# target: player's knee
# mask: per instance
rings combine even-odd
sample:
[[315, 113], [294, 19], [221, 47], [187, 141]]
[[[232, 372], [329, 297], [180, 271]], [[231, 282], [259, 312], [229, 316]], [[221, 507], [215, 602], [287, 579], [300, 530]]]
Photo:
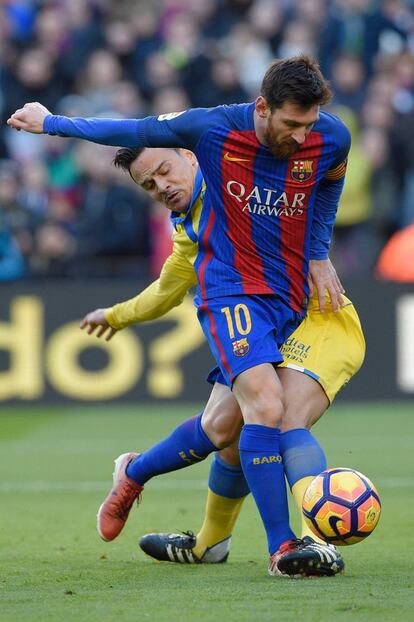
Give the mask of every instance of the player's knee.
[[303, 428], [310, 429], [314, 422], [310, 416], [306, 413], [301, 412], [291, 413], [286, 412], [283, 417], [281, 424], [281, 431], [284, 432], [288, 431], [292, 429]]
[[307, 402], [301, 402], [295, 405], [288, 404], [283, 416], [281, 427], [283, 432], [293, 429], [300, 428], [305, 428], [310, 430], [315, 423], [319, 420], [326, 410], [329, 405], [327, 398], [324, 395], [323, 398], [314, 400], [310, 396]]
[[292, 430], [295, 428], [306, 428], [309, 430], [312, 426], [312, 419], [310, 409], [304, 405], [300, 408], [290, 408], [288, 404], [284, 413], [281, 426], [280, 426], [283, 432], [287, 432], [287, 430]]
[[238, 439], [243, 421], [241, 412], [236, 401], [232, 401], [227, 400], [205, 410], [202, 419], [202, 426], [207, 435], [217, 448], [224, 448], [233, 443]]
[[285, 407], [283, 396], [275, 396], [274, 394], [263, 392], [263, 394], [256, 395], [255, 398], [248, 403], [244, 411], [245, 419], [245, 423], [251, 423], [273, 427], [279, 427], [282, 423]]
[[237, 441], [240, 434], [240, 430], [243, 422], [240, 411], [233, 413], [222, 413], [216, 417], [210, 416], [203, 417], [203, 429], [217, 448], [224, 448]]
[[219, 429], [214, 431], [214, 443], [219, 449], [228, 448], [228, 446], [234, 443], [238, 440], [240, 433], [240, 426], [234, 427], [235, 426], [225, 429]]

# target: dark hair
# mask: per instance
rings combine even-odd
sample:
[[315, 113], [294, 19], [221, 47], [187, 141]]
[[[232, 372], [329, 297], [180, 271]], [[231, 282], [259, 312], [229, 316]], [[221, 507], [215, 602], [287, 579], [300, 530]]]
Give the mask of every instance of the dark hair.
[[283, 106], [284, 102], [289, 101], [307, 109], [314, 105], [321, 105], [326, 104], [332, 99], [332, 92], [328, 82], [322, 75], [318, 62], [311, 56], [304, 54], [290, 58], [275, 60], [267, 70], [261, 85], [261, 94], [266, 100], [272, 111]]
[[142, 152], [146, 149], [146, 147], [132, 148], [127, 147], [118, 149], [114, 158], [113, 163], [115, 166], [128, 172], [130, 172], [130, 167], [132, 163], [136, 158], [140, 156]]
[[[116, 153], [114, 158], [113, 163], [116, 167], [123, 169], [131, 174], [130, 168], [132, 163], [140, 156], [147, 147], [141, 147], [133, 148], [127, 147], [118, 149]], [[180, 148], [170, 148], [178, 153], [180, 153]]]

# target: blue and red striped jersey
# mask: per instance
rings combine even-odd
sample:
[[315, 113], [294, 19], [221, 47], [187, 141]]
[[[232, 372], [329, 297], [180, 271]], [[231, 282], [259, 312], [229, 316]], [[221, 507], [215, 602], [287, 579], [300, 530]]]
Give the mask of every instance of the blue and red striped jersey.
[[199, 293], [203, 299], [238, 294], [277, 294], [296, 311], [302, 311], [307, 304], [308, 290], [307, 280], [309, 259], [325, 259], [328, 255], [331, 235], [343, 183], [350, 138], [349, 132], [340, 119], [323, 111], [299, 151], [287, 159], [277, 159], [268, 148], [258, 141], [254, 128], [255, 103], [215, 107], [211, 109], [192, 109], [184, 112], [136, 120], [80, 119], [52, 116], [46, 117], [44, 130], [51, 134], [84, 138], [99, 143], [133, 147], [181, 147], [191, 149], [197, 156], [207, 187], [198, 231], [199, 251], [195, 264], [199, 281]]

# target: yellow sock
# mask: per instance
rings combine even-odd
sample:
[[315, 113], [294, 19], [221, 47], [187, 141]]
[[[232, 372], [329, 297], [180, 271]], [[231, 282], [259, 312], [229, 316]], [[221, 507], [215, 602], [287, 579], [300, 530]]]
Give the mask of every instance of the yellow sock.
[[302, 500], [308, 486], [315, 476], [308, 476], [299, 480], [293, 485], [292, 490], [292, 494], [295, 500], [297, 506], [299, 510], [301, 518], [301, 537], [308, 536], [312, 537], [316, 542], [324, 543], [324, 541], [314, 534], [306, 522], [302, 510]]
[[201, 558], [207, 548], [231, 536], [233, 528], [238, 517], [245, 497], [238, 498], [234, 499], [220, 496], [208, 489], [208, 492], [204, 522], [197, 536], [197, 543], [194, 548], [194, 552], [197, 557]]

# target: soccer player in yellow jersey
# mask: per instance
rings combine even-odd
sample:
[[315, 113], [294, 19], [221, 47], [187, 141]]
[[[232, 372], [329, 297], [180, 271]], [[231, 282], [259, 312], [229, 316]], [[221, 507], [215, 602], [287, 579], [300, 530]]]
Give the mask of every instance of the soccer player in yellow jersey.
[[[286, 476], [299, 510], [304, 492], [312, 478], [326, 467], [325, 454], [309, 430], [327, 409], [337, 393], [360, 367], [364, 358], [365, 344], [359, 320], [351, 301], [345, 298], [344, 306], [333, 312], [329, 297], [316, 291], [309, 304], [307, 316], [302, 323], [286, 341], [282, 349], [284, 360], [277, 369], [286, 397], [286, 413], [283, 421], [281, 450]], [[129, 172], [134, 181], [171, 210], [174, 227], [173, 251], [166, 261], [158, 279], [136, 297], [106, 309], [98, 309], [86, 315], [80, 325], [89, 333], [110, 340], [117, 331], [131, 324], [155, 319], [181, 303], [188, 290], [197, 283], [194, 262], [197, 255], [197, 231], [203, 204], [204, 185], [194, 153], [180, 149], [137, 149], [123, 148], [116, 153], [115, 165]], [[218, 563], [227, 560], [233, 527], [249, 490], [238, 459], [237, 439], [243, 422], [238, 405], [230, 389], [220, 382], [220, 375], [214, 371], [209, 377], [214, 387], [201, 419], [202, 431], [217, 450], [211, 467], [205, 520], [198, 534], [148, 534], [141, 539], [141, 548], [156, 559], [186, 563]], [[302, 517], [302, 539], [305, 543], [310, 566], [314, 566], [314, 572], [307, 571], [302, 574], [331, 575], [343, 570], [344, 563], [336, 549], [318, 541], [310, 531]], [[205, 457], [184, 455], [182, 464], [168, 465], [144, 459], [148, 451], [142, 455], [142, 483], [158, 474], [186, 466]], [[160, 442], [161, 451], [166, 448]]]

